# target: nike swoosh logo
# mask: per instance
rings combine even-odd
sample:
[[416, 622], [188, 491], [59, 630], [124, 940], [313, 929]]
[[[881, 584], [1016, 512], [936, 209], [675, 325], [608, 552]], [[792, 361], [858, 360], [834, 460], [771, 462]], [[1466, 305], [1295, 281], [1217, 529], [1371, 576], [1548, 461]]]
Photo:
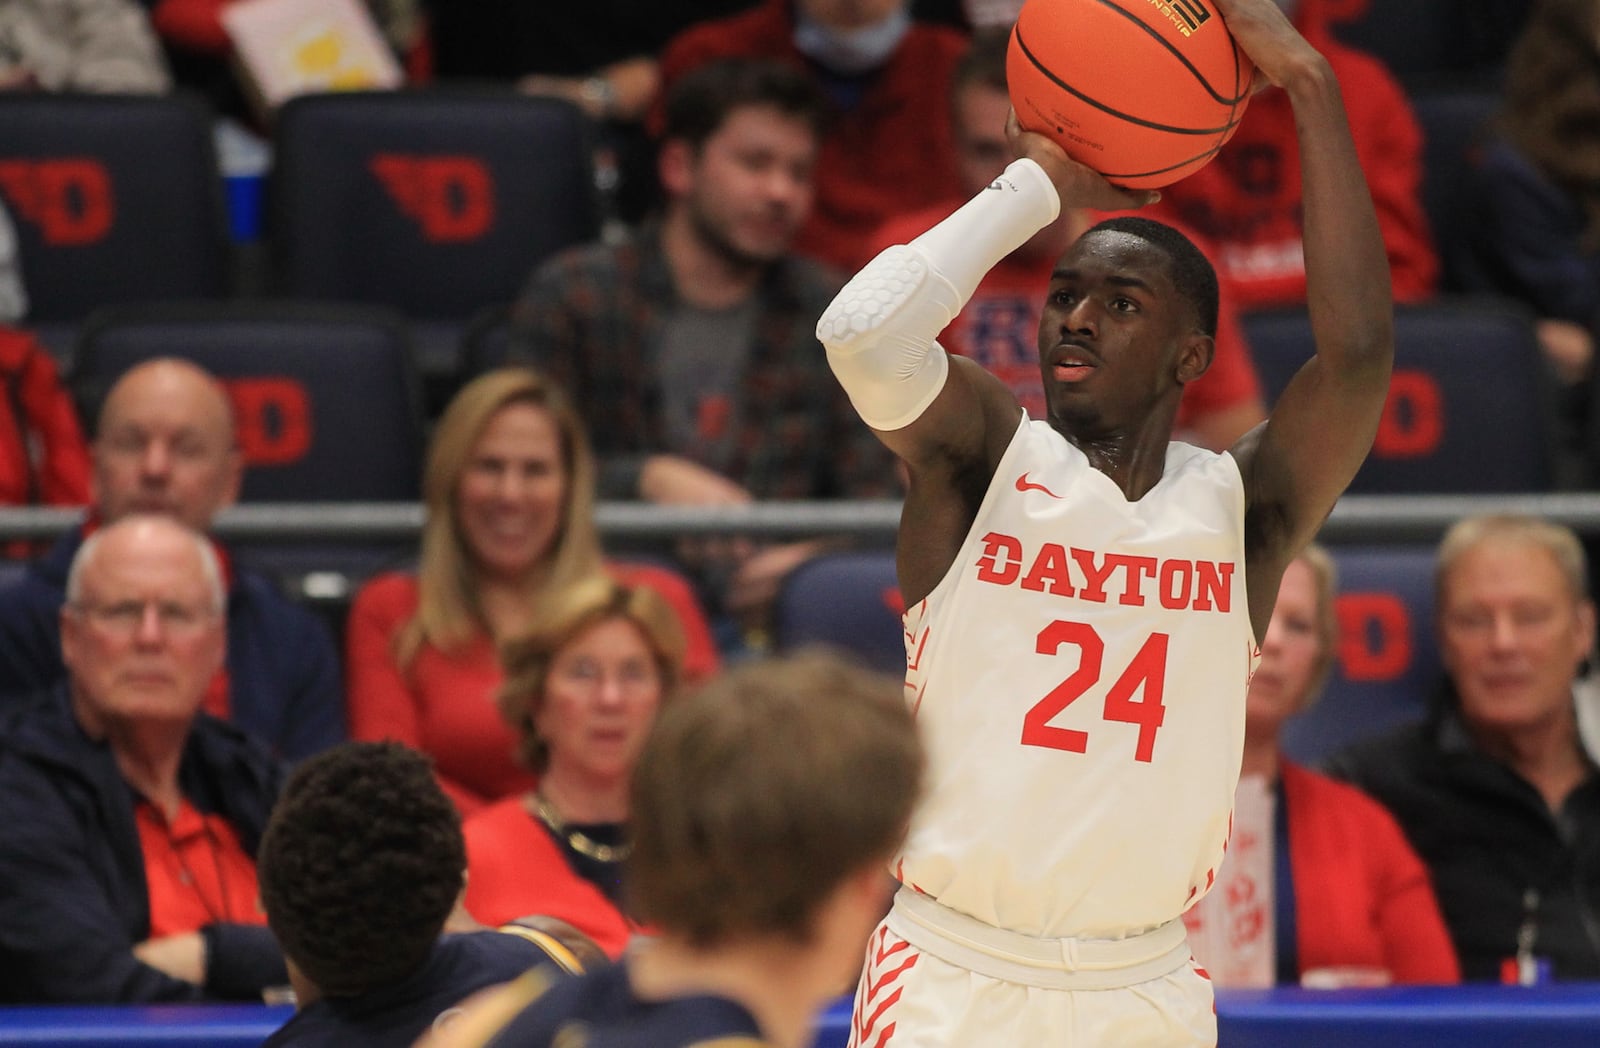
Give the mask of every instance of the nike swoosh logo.
[[1025, 473], [1018, 477], [1015, 483], [1016, 490], [1020, 492], [1035, 491], [1042, 492], [1059, 501], [1062, 497], [1041, 484], [1028, 481], [1029, 473]]

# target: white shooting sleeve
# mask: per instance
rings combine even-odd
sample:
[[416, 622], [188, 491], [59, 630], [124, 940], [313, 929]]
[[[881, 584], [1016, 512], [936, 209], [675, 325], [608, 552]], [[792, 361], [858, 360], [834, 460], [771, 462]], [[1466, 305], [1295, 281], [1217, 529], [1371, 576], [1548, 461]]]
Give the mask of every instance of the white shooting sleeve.
[[1032, 160], [1018, 159], [988, 187], [946, 219], [910, 243], [887, 248], [855, 275], [819, 318], [817, 336], [826, 348], [830, 365], [861, 418], [874, 429], [890, 432], [916, 420], [943, 388], [949, 366], [946, 353], [934, 340], [967, 302], [988, 270], [1059, 215], [1059, 195], [1044, 171]]

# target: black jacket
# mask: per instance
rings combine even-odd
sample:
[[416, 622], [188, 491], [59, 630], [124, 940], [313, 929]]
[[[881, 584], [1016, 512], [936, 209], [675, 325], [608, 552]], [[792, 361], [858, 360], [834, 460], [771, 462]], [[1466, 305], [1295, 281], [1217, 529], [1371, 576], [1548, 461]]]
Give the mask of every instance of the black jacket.
[[[132, 947], [150, 936], [150, 918], [143, 855], [134, 816], [135, 793], [121, 776], [108, 745], [88, 738], [72, 715], [63, 686], [0, 719], [0, 1001], [14, 1003], [72, 1002], [95, 1003], [260, 998], [261, 989], [288, 981], [280, 952], [266, 926], [217, 923], [204, 928], [209, 968], [204, 988], [172, 978], [134, 958]], [[263, 745], [229, 725], [201, 713], [194, 725], [178, 772], [183, 795], [202, 813], [223, 815], [237, 833], [244, 848], [253, 855], [282, 782], [282, 767]]]
[[349, 998], [323, 998], [301, 1007], [261, 1048], [385, 1048], [412, 1045], [433, 1027], [440, 1015], [480, 989], [516, 978], [529, 969], [542, 965], [553, 979], [561, 976], [541, 947], [520, 936], [490, 931], [441, 936], [418, 971], [395, 983]]
[[1533, 931], [1532, 954], [1551, 960], [1552, 974], [1557, 980], [1600, 979], [1600, 774], [1593, 774], [1570, 795], [1559, 814], [1553, 814], [1537, 790], [1509, 768], [1478, 751], [1447, 696], [1429, 720], [1352, 747], [1329, 760], [1326, 771], [1361, 788], [1384, 804], [1395, 816], [1409, 840], [1432, 873], [1435, 891], [1467, 980], [1499, 980], [1503, 960], [1516, 955], [1519, 929]]

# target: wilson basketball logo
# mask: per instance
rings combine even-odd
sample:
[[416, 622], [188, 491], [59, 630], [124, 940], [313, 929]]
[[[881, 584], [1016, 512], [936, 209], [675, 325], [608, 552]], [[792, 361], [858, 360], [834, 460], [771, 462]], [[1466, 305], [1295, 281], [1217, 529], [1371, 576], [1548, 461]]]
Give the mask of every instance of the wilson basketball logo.
[[491, 173], [480, 158], [469, 156], [426, 156], [378, 153], [370, 159], [369, 167], [402, 212], [417, 223], [426, 239], [437, 242], [462, 242], [480, 238], [492, 228], [495, 218], [494, 183]]
[[21, 218], [36, 227], [44, 243], [54, 246], [79, 246], [92, 244], [105, 239], [114, 224], [115, 210], [111, 178], [104, 166], [95, 158], [60, 158], [0, 161], [0, 188]]
[[1151, 4], [1164, 13], [1172, 21], [1182, 35], [1187, 37], [1212, 17], [1212, 12], [1196, 0], [1148, 0]]

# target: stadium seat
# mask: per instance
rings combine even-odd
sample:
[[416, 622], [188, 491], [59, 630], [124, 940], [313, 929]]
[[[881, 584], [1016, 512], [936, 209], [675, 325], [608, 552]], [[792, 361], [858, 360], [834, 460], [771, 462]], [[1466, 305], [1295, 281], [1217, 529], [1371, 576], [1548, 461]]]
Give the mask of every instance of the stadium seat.
[[497, 304], [480, 311], [467, 326], [462, 336], [460, 374], [463, 381], [467, 381], [490, 370], [506, 365], [515, 355], [518, 362], [537, 366], [536, 362], [522, 359], [513, 342], [509, 318], [510, 304]]
[[[1529, 313], [1504, 300], [1460, 297], [1423, 305], [1395, 307], [1396, 364], [1388, 400], [1372, 452], [1349, 488], [1352, 493], [1493, 493], [1550, 491], [1555, 486], [1556, 464], [1553, 400]], [[1314, 352], [1309, 320], [1304, 310], [1271, 310], [1244, 314], [1242, 321], [1267, 398], [1274, 402], [1297, 370]]]
[[1341, 637], [1335, 665], [1322, 694], [1310, 708], [1286, 722], [1282, 735], [1283, 750], [1290, 759], [1313, 765], [1348, 744], [1423, 717], [1440, 672], [1433, 622], [1433, 575], [1435, 547], [1422, 544], [1329, 546], [1339, 575], [1336, 605]]
[[1457, 89], [1417, 92], [1412, 95], [1413, 109], [1424, 135], [1423, 174], [1420, 190], [1423, 207], [1430, 226], [1441, 268], [1441, 288], [1449, 294], [1471, 290], [1464, 276], [1465, 229], [1472, 220], [1470, 167], [1476, 147], [1501, 97], [1494, 91]]
[[1501, 0], [1464, 6], [1456, 0], [1323, 0], [1323, 8], [1339, 41], [1379, 58], [1411, 92], [1446, 87], [1494, 88], [1498, 84], [1510, 46], [1533, 4], [1528, 0]]
[[28, 320], [50, 348], [67, 361], [77, 325], [93, 310], [108, 305], [178, 299], [218, 299], [232, 292], [232, 279], [223, 193], [207, 107], [191, 97], [0, 92], [0, 190], [18, 228], [21, 263], [30, 299]]
[[[162, 355], [193, 360], [223, 380], [234, 403], [239, 444], [246, 466], [241, 497], [243, 502], [414, 502], [419, 498], [423, 435], [418, 383], [405, 324], [395, 313], [377, 307], [333, 304], [245, 301], [124, 307], [97, 313], [83, 326], [70, 383], [87, 417], [94, 418], [106, 390], [131, 365]], [[347, 600], [358, 581], [414, 552], [414, 541], [299, 540], [289, 543], [263, 540], [234, 546], [241, 559], [272, 576], [293, 596], [336, 605]]]
[[905, 648], [901, 618], [902, 608], [895, 568], [895, 554], [889, 548], [840, 552], [821, 555], [801, 564], [783, 581], [773, 608], [773, 646], [782, 653], [809, 645], [824, 645], [850, 652], [872, 668], [898, 676], [905, 672]]
[[296, 97], [281, 107], [273, 135], [275, 154], [267, 193], [272, 282], [279, 292], [295, 297], [378, 303], [398, 309], [408, 317], [418, 338], [421, 367], [430, 382], [455, 371], [463, 326], [485, 306], [511, 300], [535, 265], [554, 250], [598, 236], [599, 210], [590, 151], [590, 126], [575, 107], [560, 101], [530, 97], [507, 90], [434, 89], [390, 92], [344, 92]]
[[419, 496], [422, 431], [414, 367], [404, 321], [388, 311], [366, 306], [251, 301], [220, 303], [175, 303], [113, 309], [94, 314], [79, 337], [70, 384], [91, 419], [105, 390], [130, 366], [153, 357], [176, 356], [191, 359], [224, 380], [234, 401], [241, 449], [247, 466], [242, 495], [245, 501], [307, 502], [330, 501], [413, 501]]

